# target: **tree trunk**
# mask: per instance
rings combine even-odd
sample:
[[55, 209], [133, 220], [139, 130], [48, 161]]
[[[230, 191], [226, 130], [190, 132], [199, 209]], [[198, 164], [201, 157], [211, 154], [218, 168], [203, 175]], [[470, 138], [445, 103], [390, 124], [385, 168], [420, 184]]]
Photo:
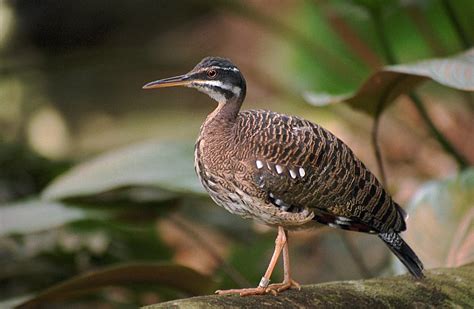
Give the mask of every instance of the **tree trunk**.
[[303, 286], [301, 291], [292, 290], [283, 292], [276, 296], [269, 295], [245, 297], [209, 295], [171, 301], [144, 307], [148, 309], [169, 308], [300, 308], [324, 308], [328, 307], [335, 308], [378, 308], [382, 307], [401, 308], [413, 307], [420, 308], [440, 308], [474, 308], [474, 263], [457, 268], [444, 268], [425, 271], [426, 278], [420, 281], [416, 281], [409, 275], [352, 281], [333, 282]]

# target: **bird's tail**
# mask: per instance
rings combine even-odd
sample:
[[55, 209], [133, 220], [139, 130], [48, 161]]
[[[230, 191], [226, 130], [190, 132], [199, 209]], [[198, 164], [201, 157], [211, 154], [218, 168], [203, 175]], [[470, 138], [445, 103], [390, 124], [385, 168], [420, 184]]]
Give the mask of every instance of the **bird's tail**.
[[418, 279], [424, 278], [423, 271], [423, 265], [415, 253], [401, 237], [398, 233], [394, 232], [387, 233], [380, 233], [378, 236], [386, 243], [389, 248], [399, 259], [407, 268], [414, 277]]

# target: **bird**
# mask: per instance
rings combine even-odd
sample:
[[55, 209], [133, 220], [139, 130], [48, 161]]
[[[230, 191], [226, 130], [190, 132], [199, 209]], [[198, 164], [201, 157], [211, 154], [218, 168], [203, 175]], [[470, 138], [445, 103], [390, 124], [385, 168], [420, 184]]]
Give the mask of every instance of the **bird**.
[[[246, 95], [246, 82], [239, 68], [228, 59], [219, 57], [206, 57], [186, 74], [150, 82], [144, 85], [142, 89], [151, 89], [180, 86], [197, 89], [217, 101], [217, 106], [207, 117], [202, 125], [195, 145], [194, 158], [195, 171], [202, 185], [215, 203], [232, 213], [247, 218], [255, 219], [277, 229], [275, 248], [267, 269], [256, 288], [217, 290], [217, 294], [238, 294], [242, 296], [274, 294], [290, 289], [301, 289], [300, 285], [291, 277], [288, 241], [288, 231], [310, 228], [322, 224], [341, 229], [377, 235], [406, 267], [415, 279], [423, 279], [423, 264], [414, 252], [399, 234], [406, 230], [407, 213], [395, 202], [381, 183], [344, 142], [325, 128], [302, 118], [265, 110], [240, 110]], [[283, 258], [284, 282], [271, 284], [271, 275], [281, 254]]]

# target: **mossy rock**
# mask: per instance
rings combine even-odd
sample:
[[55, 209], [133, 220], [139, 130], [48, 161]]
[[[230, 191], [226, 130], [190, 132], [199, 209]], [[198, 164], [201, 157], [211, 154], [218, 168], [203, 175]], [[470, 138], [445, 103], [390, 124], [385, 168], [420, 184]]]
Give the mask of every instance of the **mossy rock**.
[[474, 308], [474, 263], [457, 268], [445, 268], [426, 271], [426, 278], [420, 281], [416, 281], [408, 275], [365, 280], [334, 282], [303, 286], [301, 291], [291, 290], [283, 292], [276, 296], [270, 295], [243, 297], [233, 295], [227, 296], [209, 295], [171, 301], [144, 307], [148, 309], [169, 308], [267, 308], [324, 308], [328, 307], [335, 308], [455, 308]]

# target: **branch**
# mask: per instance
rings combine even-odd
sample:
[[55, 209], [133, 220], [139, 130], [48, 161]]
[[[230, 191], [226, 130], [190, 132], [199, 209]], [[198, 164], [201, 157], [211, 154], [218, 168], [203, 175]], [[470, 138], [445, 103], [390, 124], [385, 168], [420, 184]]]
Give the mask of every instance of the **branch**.
[[301, 291], [292, 290], [283, 292], [277, 296], [268, 295], [247, 297], [231, 296], [219, 296], [215, 295], [196, 297], [166, 302], [145, 307], [147, 309], [172, 308], [288, 308], [329, 307], [347, 308], [378, 308], [382, 307], [403, 308], [416, 306], [429, 307], [449, 307], [470, 308], [474, 307], [474, 263], [457, 268], [445, 268], [426, 271], [426, 279], [418, 282], [407, 275], [366, 280], [333, 282], [303, 286]]

